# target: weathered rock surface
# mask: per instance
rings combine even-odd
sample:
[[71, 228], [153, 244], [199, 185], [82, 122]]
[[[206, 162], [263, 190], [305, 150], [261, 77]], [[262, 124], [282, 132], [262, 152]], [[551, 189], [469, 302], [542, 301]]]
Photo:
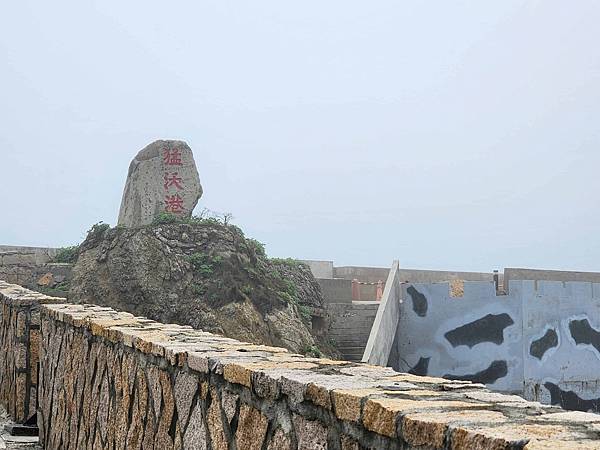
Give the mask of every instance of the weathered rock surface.
[[190, 217], [193, 210], [202, 194], [202, 188], [191, 148], [184, 142], [175, 140], [159, 140], [150, 144], [140, 151], [132, 161], [130, 165], [119, 214], [118, 224], [127, 227], [136, 227], [150, 224], [157, 217], [162, 213], [169, 213], [184, 217]]
[[[172, 223], [134, 229], [119, 227], [90, 235], [81, 245], [70, 292], [70, 301], [108, 306], [164, 322], [186, 325], [234, 338], [257, 343], [282, 346], [299, 353], [314, 352], [318, 347], [329, 355], [331, 348], [314, 340], [320, 338], [312, 335], [311, 315], [324, 311], [322, 294], [310, 271], [295, 264], [282, 262], [271, 263], [254, 241], [246, 239], [239, 228], [208, 219], [182, 223]], [[296, 274], [290, 278], [282, 275], [282, 265], [286, 266], [285, 274]]]

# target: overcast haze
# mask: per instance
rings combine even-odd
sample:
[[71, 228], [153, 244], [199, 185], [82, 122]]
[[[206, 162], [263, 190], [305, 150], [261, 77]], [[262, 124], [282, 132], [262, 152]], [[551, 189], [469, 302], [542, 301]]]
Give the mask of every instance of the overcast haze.
[[505, 265], [600, 271], [600, 26], [600, 4], [596, 1], [300, 1], [87, 1], [51, 2], [5, 1], [0, 12], [0, 150], [2, 171], [0, 244], [62, 246], [79, 242], [92, 223], [102, 220], [115, 226], [129, 162], [141, 148], [158, 138], [185, 140], [192, 147], [205, 193], [197, 206], [230, 213], [247, 234], [264, 242], [270, 255], [333, 260], [338, 264], [389, 265], [396, 258], [405, 267], [488, 271]]

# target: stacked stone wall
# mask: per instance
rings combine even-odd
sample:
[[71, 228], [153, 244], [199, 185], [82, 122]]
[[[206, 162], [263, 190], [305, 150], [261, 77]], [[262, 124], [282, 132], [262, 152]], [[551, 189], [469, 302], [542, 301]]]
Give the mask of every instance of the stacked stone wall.
[[600, 415], [563, 410], [488, 391], [480, 384], [397, 373], [389, 368], [300, 356], [277, 348], [249, 344], [181, 326], [167, 325], [99, 306], [55, 304], [56, 300], [0, 281], [2, 312], [0, 327], [0, 399], [15, 418], [24, 421], [35, 411], [36, 371], [39, 375], [37, 414], [41, 440], [45, 449], [230, 449], [378, 449], [600, 449]]
[[397, 373], [388, 368], [355, 363], [303, 357], [278, 348], [248, 344], [186, 327], [162, 324], [110, 309], [91, 305], [44, 305], [41, 310], [41, 361], [38, 424], [45, 449], [238, 449], [398, 449], [591, 449], [600, 447], [600, 416], [577, 412], [565, 412], [559, 408], [528, 402], [519, 397], [492, 393], [478, 384]]
[[37, 397], [40, 330], [40, 313], [39, 308], [41, 303], [56, 302], [64, 302], [64, 299], [50, 297], [13, 285], [0, 281], [0, 402], [16, 422], [25, 423], [35, 415], [37, 407]]

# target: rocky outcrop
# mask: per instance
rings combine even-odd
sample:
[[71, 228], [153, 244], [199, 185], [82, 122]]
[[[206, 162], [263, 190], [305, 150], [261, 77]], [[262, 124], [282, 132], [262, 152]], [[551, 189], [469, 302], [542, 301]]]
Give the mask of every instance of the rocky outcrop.
[[246, 239], [239, 228], [212, 219], [163, 224], [133, 229], [119, 227], [91, 234], [81, 245], [70, 292], [70, 301], [103, 305], [145, 316], [163, 322], [187, 325], [229, 337], [262, 344], [282, 346], [296, 352], [304, 353], [324, 347], [312, 336], [311, 316], [322, 310], [322, 298], [319, 287], [308, 269], [291, 264], [273, 263], [266, 258], [262, 247], [254, 240]]

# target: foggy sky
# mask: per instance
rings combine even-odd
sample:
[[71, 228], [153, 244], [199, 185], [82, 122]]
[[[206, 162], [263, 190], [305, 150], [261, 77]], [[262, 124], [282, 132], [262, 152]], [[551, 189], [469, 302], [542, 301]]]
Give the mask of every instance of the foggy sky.
[[138, 150], [157, 138], [185, 140], [193, 148], [205, 194], [197, 207], [230, 213], [247, 234], [265, 243], [271, 256], [334, 260], [338, 264], [387, 266], [397, 258], [403, 267], [486, 271], [511, 266], [600, 271], [600, 26], [600, 4], [596, 1], [335, 1], [112, 1], [21, 1], [4, 2], [0, 15], [0, 166], [2, 170], [0, 244], [62, 246], [80, 242], [90, 225], [100, 220], [115, 225], [129, 163]]

